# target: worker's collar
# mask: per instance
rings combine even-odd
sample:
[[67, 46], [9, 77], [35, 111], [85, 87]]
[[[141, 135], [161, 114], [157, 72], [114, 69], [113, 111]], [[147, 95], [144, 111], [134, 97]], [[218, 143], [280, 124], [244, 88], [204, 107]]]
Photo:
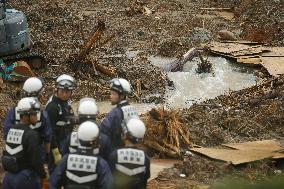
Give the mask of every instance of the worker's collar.
[[17, 126], [16, 124], [14, 128], [21, 127], [23, 127], [30, 128], [30, 124], [18, 123]]
[[129, 103], [127, 100], [123, 100], [121, 101], [116, 105], [119, 107], [125, 106], [130, 104]]
[[53, 101], [57, 102], [58, 103], [68, 103], [68, 101], [64, 101], [60, 99], [60, 98], [55, 95], [53, 95]]
[[79, 145], [78, 150], [79, 153], [87, 154], [98, 155], [99, 153], [99, 148], [86, 147], [82, 146]]

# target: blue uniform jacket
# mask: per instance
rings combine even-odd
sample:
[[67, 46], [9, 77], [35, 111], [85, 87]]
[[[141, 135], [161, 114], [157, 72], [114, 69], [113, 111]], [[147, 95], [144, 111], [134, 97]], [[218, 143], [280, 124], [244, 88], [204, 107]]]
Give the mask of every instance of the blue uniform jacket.
[[123, 146], [122, 135], [123, 130], [121, 125], [122, 125], [123, 118], [123, 114], [121, 108], [121, 107], [129, 105], [130, 104], [126, 101], [123, 101], [115, 107], [111, 112], [109, 112], [102, 122], [101, 125], [101, 132], [107, 135], [109, 138], [111, 142], [112, 146], [112, 150]]
[[[65, 177], [66, 179], [65, 173], [67, 166], [68, 154], [66, 154], [59, 163], [55, 170], [54, 171], [51, 175], [49, 179], [49, 189], [57, 189], [61, 187], [59, 186], [62, 186], [64, 182]], [[112, 175], [108, 164], [104, 159], [100, 158], [97, 169], [98, 179], [98, 184], [100, 189], [111, 189], [112, 185]]]
[[[46, 111], [42, 111], [41, 114], [40, 121], [42, 124], [40, 128], [35, 130], [38, 131], [41, 142], [48, 143], [50, 143], [52, 134], [51, 127], [51, 123], [49, 119], [48, 115]], [[6, 116], [3, 124], [4, 128], [3, 127], [4, 133], [4, 138], [6, 138], [10, 128], [16, 124], [15, 109], [15, 107], [14, 107], [10, 109]]]

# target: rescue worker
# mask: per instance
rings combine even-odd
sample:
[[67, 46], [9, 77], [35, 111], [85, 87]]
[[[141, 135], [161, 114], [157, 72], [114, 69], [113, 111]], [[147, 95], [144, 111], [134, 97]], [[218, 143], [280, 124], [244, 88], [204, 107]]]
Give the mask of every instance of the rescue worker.
[[20, 119], [18, 124], [12, 126], [9, 131], [6, 138], [6, 144], [5, 149], [3, 153], [2, 159], [2, 163], [3, 167], [7, 172], [5, 175], [3, 182], [3, 189], [41, 189], [41, 179], [45, 178], [46, 176], [40, 154], [39, 138], [37, 133], [29, 127], [31, 125], [35, 125], [37, 122], [37, 115], [40, 111], [39, 106], [36, 101], [32, 98], [27, 97], [20, 100], [17, 106], [17, 110], [20, 116]]
[[64, 149], [67, 144], [67, 138], [73, 130], [73, 127], [70, 121], [69, 116], [74, 116], [71, 106], [68, 101], [69, 101], [72, 95], [72, 92], [76, 87], [75, 79], [69, 75], [63, 74], [58, 77], [55, 84], [56, 90], [55, 94], [51, 97], [50, 101], [46, 104], [46, 110], [49, 116], [51, 123], [52, 132], [51, 151], [49, 159], [49, 172], [51, 173], [56, 165], [64, 154], [65, 154]]
[[[84, 98], [80, 100], [78, 108], [79, 124], [80, 124], [86, 121], [92, 121], [98, 125], [99, 125], [96, 121], [96, 116], [97, 116], [99, 112], [96, 103], [95, 99], [91, 98]], [[99, 152], [95, 152], [95, 153], [99, 153], [99, 155], [103, 157], [106, 161], [111, 151], [111, 143], [107, 135], [100, 133], [98, 140], [99, 144], [99, 148], [94, 150], [99, 150]], [[68, 140], [69, 144], [66, 150], [72, 153], [76, 152], [77, 148], [78, 148], [79, 144], [77, 136], [77, 131], [73, 131]]]
[[133, 118], [128, 121], [126, 126], [127, 130], [124, 139], [124, 147], [116, 150], [112, 152], [109, 158], [109, 163], [113, 176], [113, 189], [145, 189], [147, 185], [147, 181], [150, 176], [150, 159], [143, 150], [139, 148], [144, 137], [145, 131], [145, 126], [141, 119]]
[[116, 78], [111, 80], [110, 89], [110, 100], [112, 105], [116, 105], [116, 107], [110, 112], [107, 115], [104, 119], [101, 124], [101, 131], [109, 137], [111, 141], [113, 151], [116, 148], [121, 147], [123, 143], [122, 140], [122, 136], [125, 128], [125, 124], [130, 118], [134, 117], [138, 117], [138, 115], [133, 106], [129, 105], [128, 100], [127, 102], [127, 97], [131, 92], [131, 87], [130, 83], [126, 80], [121, 78]]
[[[38, 132], [41, 146], [42, 146], [41, 151], [41, 156], [44, 162], [46, 159], [46, 153], [49, 153], [51, 137], [51, 124], [48, 115], [46, 111], [39, 111], [37, 117], [38, 115], [38, 122], [34, 125], [30, 125], [30, 127], [34, 130]], [[32, 97], [38, 102], [39, 106], [41, 106], [39, 100], [40, 95], [43, 90], [43, 84], [42, 82], [39, 78], [33, 77], [27, 79], [24, 83], [22, 90], [23, 90], [23, 96], [26, 97]], [[3, 124], [4, 126], [4, 137], [6, 138], [10, 128], [14, 125], [20, 122], [20, 116], [17, 110], [19, 108], [17, 107], [13, 107], [7, 114]]]
[[108, 163], [101, 157], [97, 155], [94, 155], [94, 149], [98, 148], [98, 144], [99, 128], [95, 123], [90, 121], [86, 121], [79, 126], [78, 133], [79, 147], [77, 152], [65, 155], [49, 178], [49, 189], [57, 189], [62, 186], [66, 189], [110, 189], [112, 185], [112, 177], [110, 169]]

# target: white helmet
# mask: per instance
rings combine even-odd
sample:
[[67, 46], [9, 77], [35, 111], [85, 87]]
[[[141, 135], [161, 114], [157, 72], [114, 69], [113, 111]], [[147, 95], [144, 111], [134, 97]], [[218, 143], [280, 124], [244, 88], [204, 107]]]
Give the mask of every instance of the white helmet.
[[30, 77], [32, 78], [29, 78], [24, 82], [23, 89], [25, 96], [30, 97], [37, 97], [39, 95], [43, 88], [43, 84], [41, 80], [39, 78], [35, 77]]
[[56, 88], [64, 89], [73, 90], [76, 88], [76, 83], [75, 79], [71, 76], [66, 74], [62, 74], [64, 75], [61, 75], [57, 78], [56, 83]]
[[143, 140], [146, 130], [146, 128], [143, 122], [138, 118], [132, 118], [127, 122], [126, 127], [127, 130], [126, 133], [129, 138], [129, 139], [133, 140], [137, 142]]
[[131, 87], [130, 83], [126, 80], [122, 78], [115, 78], [110, 81], [111, 82], [110, 87], [111, 89], [116, 91], [122, 94], [127, 95], [131, 93]]
[[95, 99], [91, 98], [85, 98], [81, 99], [79, 103], [78, 112], [79, 116], [84, 116], [88, 118], [90, 118], [94, 116], [98, 115], [99, 111], [98, 112], [98, 107], [97, 107]]
[[17, 109], [17, 113], [21, 114], [20, 115], [24, 114], [28, 114], [37, 113], [40, 111], [40, 105], [34, 98], [30, 97], [26, 97], [22, 99], [18, 102], [16, 109]]
[[99, 127], [94, 122], [90, 121], [86, 121], [81, 124], [78, 129], [78, 139], [81, 146], [91, 146], [96, 143], [96, 139], [98, 138], [99, 134]]

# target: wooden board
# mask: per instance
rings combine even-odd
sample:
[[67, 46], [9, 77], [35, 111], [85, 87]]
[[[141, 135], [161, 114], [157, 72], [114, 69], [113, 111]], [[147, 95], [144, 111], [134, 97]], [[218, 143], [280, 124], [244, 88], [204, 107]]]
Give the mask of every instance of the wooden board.
[[238, 57], [237, 60], [238, 63], [247, 64], [257, 66], [257, 65], [261, 65], [261, 61], [260, 57], [254, 56], [249, 57], [245, 56], [240, 56], [242, 57]]
[[261, 61], [262, 66], [264, 66], [269, 73], [271, 75], [277, 77], [280, 75], [284, 74], [284, 57], [261, 57], [262, 63]]
[[211, 52], [223, 56], [231, 58], [236, 59], [238, 63], [241, 63], [249, 65], [262, 65], [268, 71], [270, 75], [277, 77], [280, 75], [284, 74], [284, 47], [269, 47], [257, 44], [251, 43], [241, 43], [239, 40], [234, 42], [212, 42], [204, 47]]
[[245, 55], [257, 55], [263, 52], [266, 49], [262, 49], [264, 48], [260, 46], [253, 46], [250, 48], [241, 50], [234, 52], [232, 52], [232, 55], [235, 57], [237, 57]]
[[241, 143], [237, 143], [223, 144], [222, 146], [228, 147], [232, 149], [209, 148], [193, 148], [189, 150], [202, 154], [211, 158], [231, 163], [235, 165], [245, 163], [251, 162], [268, 158], [284, 158], [284, 154], [283, 154], [278, 151], [283, 151], [284, 149], [280, 143], [280, 142], [273, 140], [265, 140], [261, 141], [257, 141]]
[[278, 153], [270, 152], [272, 151], [252, 150], [238, 150], [209, 148], [192, 148], [191, 151], [199, 153], [214, 159], [224, 161], [236, 165], [251, 162], [268, 158], [279, 155]]
[[168, 159], [151, 159], [151, 163], [150, 167], [151, 175], [150, 180], [149, 178], [148, 182], [152, 180], [157, 178], [160, 172], [161, 172], [165, 169], [167, 168], [171, 168], [175, 165], [174, 164], [181, 162], [180, 160]]
[[278, 159], [283, 159], [284, 158], [284, 154], [276, 154], [278, 155], [274, 155], [272, 158], [277, 160]]
[[245, 44], [231, 43], [223, 43], [217, 42], [213, 42], [208, 45], [208, 46], [211, 51], [216, 52], [222, 53], [225, 54], [229, 54], [240, 51], [246, 50], [251, 48], [253, 47]]
[[280, 143], [274, 140], [264, 140], [262, 141], [257, 141], [241, 143], [221, 144], [224, 146], [232, 148], [239, 150], [255, 150], [270, 151], [274, 151], [283, 150], [283, 148], [280, 144]]
[[266, 57], [284, 57], [284, 47], [268, 47], [267, 50], [268, 48], [269, 52], [265, 52], [261, 54], [261, 56]]

